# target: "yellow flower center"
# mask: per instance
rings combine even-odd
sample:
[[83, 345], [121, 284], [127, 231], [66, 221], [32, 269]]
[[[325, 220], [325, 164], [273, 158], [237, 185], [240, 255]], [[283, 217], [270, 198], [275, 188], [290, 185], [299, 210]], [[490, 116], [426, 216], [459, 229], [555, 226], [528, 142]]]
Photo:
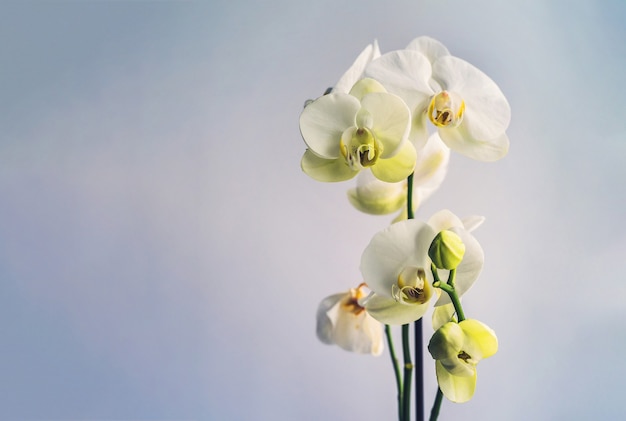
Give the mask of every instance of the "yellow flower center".
[[365, 296], [365, 294], [361, 289], [366, 286], [365, 283], [361, 283], [357, 288], [351, 288], [349, 292], [349, 296], [341, 303], [347, 310], [356, 316], [366, 310], [359, 304], [359, 300]]
[[439, 127], [455, 127], [459, 125], [463, 118], [465, 107], [463, 99], [458, 95], [452, 92], [442, 91], [433, 97], [430, 102], [428, 110], [428, 115], [432, 123]]
[[411, 304], [424, 304], [432, 297], [432, 289], [426, 279], [426, 275], [424, 269], [410, 266], [403, 269], [403, 270], [398, 276], [397, 284], [392, 285], [392, 295], [396, 301]]
[[340, 144], [340, 149], [341, 153], [352, 170], [360, 170], [374, 165], [378, 159], [382, 152], [382, 144], [376, 140], [374, 136], [370, 130], [366, 128], [357, 128], [354, 132], [347, 145], [341, 139]]

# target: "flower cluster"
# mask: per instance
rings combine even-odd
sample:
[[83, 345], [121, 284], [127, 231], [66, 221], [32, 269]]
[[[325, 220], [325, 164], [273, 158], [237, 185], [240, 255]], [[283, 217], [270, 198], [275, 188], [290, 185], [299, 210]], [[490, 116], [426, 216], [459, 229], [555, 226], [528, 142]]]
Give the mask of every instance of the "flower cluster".
[[[426, 221], [415, 220], [412, 215], [439, 187], [446, 176], [451, 150], [478, 161], [496, 161], [507, 154], [510, 143], [506, 133], [511, 117], [510, 105], [494, 81], [463, 59], [453, 56], [443, 44], [429, 37], [418, 37], [402, 50], [381, 54], [377, 41], [367, 46], [335, 85], [319, 98], [307, 101], [298, 124], [307, 149], [301, 160], [302, 170], [313, 179], [325, 182], [340, 182], [356, 178], [356, 186], [347, 191], [349, 202], [358, 210], [373, 215], [398, 214], [390, 226], [374, 235], [362, 254], [360, 268], [363, 283], [356, 288], [326, 297], [320, 304], [317, 313], [317, 337], [324, 343], [337, 345], [345, 350], [365, 354], [380, 355], [383, 350], [382, 325], [404, 325], [419, 320], [433, 307], [433, 335], [427, 348], [435, 361], [435, 369], [441, 393], [453, 402], [465, 402], [473, 396], [476, 383], [476, 366], [479, 361], [496, 353], [498, 344], [494, 331], [479, 321], [465, 318], [460, 299], [480, 276], [484, 261], [484, 252], [472, 233], [485, 219], [477, 216], [461, 219], [448, 210], [439, 211]], [[389, 329], [385, 331], [391, 344]]]

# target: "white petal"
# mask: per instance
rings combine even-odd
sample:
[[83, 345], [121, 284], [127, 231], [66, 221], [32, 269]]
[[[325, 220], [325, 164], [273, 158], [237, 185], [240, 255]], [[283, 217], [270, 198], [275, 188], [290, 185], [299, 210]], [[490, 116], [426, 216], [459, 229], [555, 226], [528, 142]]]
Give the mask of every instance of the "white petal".
[[378, 355], [382, 354], [383, 346], [382, 327], [381, 323], [371, 317], [366, 311], [356, 314], [345, 310], [339, 312], [334, 334], [334, 342], [344, 350], [357, 353]]
[[414, 50], [419, 52], [425, 55], [429, 60], [432, 63], [440, 57], [445, 56], [450, 54], [447, 48], [440, 42], [432, 38], [426, 36], [422, 36], [413, 40], [407, 45], [406, 50]]
[[334, 344], [333, 332], [337, 317], [337, 311], [336, 307], [340, 301], [347, 296], [349, 297], [349, 294], [345, 293], [338, 293], [324, 298], [318, 307], [316, 317], [316, 333], [319, 340], [326, 344]]
[[399, 210], [406, 202], [406, 182], [392, 183], [388, 183], [381, 181], [372, 175], [371, 171], [361, 171], [357, 178], [357, 187], [349, 190], [347, 193], [351, 204], [359, 210], [365, 213], [376, 215], [388, 214]]
[[477, 375], [475, 371], [473, 376], [463, 377], [455, 376], [449, 373], [443, 366], [440, 361], [436, 361], [435, 364], [437, 380], [440, 388], [446, 398], [453, 402], [459, 403], [468, 402], [473, 396], [475, 391]]
[[348, 180], [355, 177], [358, 173], [350, 168], [342, 157], [335, 159], [327, 159], [319, 157], [307, 149], [305, 152], [301, 161], [301, 167], [304, 172], [315, 180], [325, 182], [336, 182]]
[[454, 305], [450, 303], [445, 305], [439, 306], [434, 308], [432, 316], [432, 326], [435, 331], [441, 327], [445, 324], [452, 321], [456, 321]]
[[406, 50], [401, 50], [388, 53], [371, 62], [365, 69], [364, 76], [376, 79], [384, 85], [388, 92], [398, 95], [405, 101], [412, 113], [417, 114], [415, 111], [419, 105], [423, 112], [427, 107], [430, 96], [434, 93], [429, 84], [432, 70], [430, 62], [426, 56], [416, 51]]
[[413, 201], [414, 209], [416, 209], [434, 192], [438, 189], [446, 175], [450, 156], [450, 149], [444, 144], [436, 133], [431, 136], [425, 147], [417, 152], [417, 158], [414, 171], [413, 184]]
[[440, 83], [443, 89], [457, 93], [462, 97], [465, 103], [465, 109], [463, 121], [470, 136], [477, 139], [493, 139], [503, 134], [510, 124], [511, 112], [510, 107], [504, 95], [496, 83], [481, 71], [465, 61], [459, 58], [451, 56], [443, 56], [433, 64], [432, 74], [434, 79]]
[[340, 154], [339, 144], [343, 132], [350, 127], [355, 126], [355, 120], [357, 113], [361, 106], [357, 99], [347, 94], [338, 93], [325, 95], [310, 103], [303, 111], [300, 117], [300, 129], [303, 139], [311, 151], [321, 157], [329, 159], [339, 158]]
[[488, 162], [499, 160], [507, 154], [509, 149], [509, 141], [508, 136], [504, 133], [495, 138], [489, 139], [479, 139], [474, 137], [468, 132], [465, 119], [457, 128], [438, 128], [441, 139], [452, 149], [468, 157], [479, 161]]
[[401, 144], [407, 139], [411, 125], [411, 115], [409, 109], [400, 97], [387, 93], [376, 92], [364, 96], [361, 102], [362, 108], [368, 111], [372, 118], [372, 126], [370, 128], [377, 140], [382, 143], [384, 149], [380, 158], [388, 158], [394, 156]]
[[362, 77], [366, 65], [374, 59], [380, 57], [380, 52], [377, 41], [374, 41], [374, 43], [369, 45], [362, 51], [349, 69], [344, 74], [335, 85], [332, 92], [337, 92], [348, 93], [356, 82]]
[[399, 151], [393, 156], [387, 159], [379, 159], [371, 169], [372, 172], [375, 177], [383, 181], [390, 183], [396, 183], [408, 178], [408, 177], [414, 170], [416, 158], [416, 152], [413, 144], [407, 141], [401, 146]]
[[481, 224], [482, 225], [485, 220], [485, 216], [474, 215], [473, 215], [462, 218], [463, 225], [465, 229], [469, 232], [471, 232], [478, 228]]
[[426, 109], [428, 104], [428, 98], [423, 103], [419, 103], [416, 107], [412, 109], [412, 123], [409, 135], [409, 139], [418, 151], [424, 148], [427, 144], [429, 137], [428, 129], [429, 125], [429, 121], [427, 117]]
[[437, 232], [455, 227], [463, 228], [463, 224], [460, 218], [447, 209], [443, 209], [432, 215], [430, 219], [428, 220], [428, 224]]
[[361, 301], [361, 304], [372, 317], [382, 323], [390, 325], [401, 325], [413, 322], [419, 319], [423, 316], [430, 306], [429, 302], [422, 304], [403, 304], [398, 302], [391, 298], [385, 297], [372, 292], [368, 297]]
[[363, 252], [360, 264], [360, 268], [364, 281], [371, 290], [384, 297], [392, 298], [392, 285], [397, 284], [399, 274], [407, 267], [424, 268], [428, 280], [432, 285], [432, 275], [430, 269], [430, 260], [427, 255], [428, 249], [436, 233], [428, 224], [415, 220], [407, 220], [396, 223], [377, 233]]

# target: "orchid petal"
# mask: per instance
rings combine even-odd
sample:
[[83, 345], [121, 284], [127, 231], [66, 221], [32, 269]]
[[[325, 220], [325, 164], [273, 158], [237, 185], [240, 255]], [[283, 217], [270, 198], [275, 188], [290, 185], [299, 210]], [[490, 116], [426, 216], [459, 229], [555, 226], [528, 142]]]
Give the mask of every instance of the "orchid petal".
[[431, 63], [435, 62], [439, 57], [445, 56], [450, 54], [447, 48], [440, 42], [432, 38], [425, 36], [420, 36], [409, 43], [406, 48], [408, 50], [414, 50], [419, 52], [425, 55]]
[[477, 376], [475, 370], [472, 376], [463, 377], [451, 375], [441, 363], [439, 360], [435, 362], [436, 373], [438, 384], [444, 396], [452, 402], [461, 403], [469, 401], [473, 397], [475, 390]]
[[310, 103], [303, 111], [300, 117], [300, 131], [305, 142], [311, 151], [320, 157], [331, 159], [338, 158], [340, 154], [340, 140], [343, 133], [346, 129], [355, 125], [355, 118], [361, 106], [357, 99], [347, 94], [338, 93], [325, 95]]
[[372, 292], [369, 296], [362, 300], [361, 303], [372, 317], [382, 323], [390, 325], [401, 325], [413, 322], [421, 318], [429, 308], [429, 303], [419, 304], [403, 304], [398, 302], [391, 298], [386, 297]]
[[429, 138], [429, 131], [428, 133], [429, 122], [426, 111], [428, 104], [428, 98], [426, 98], [423, 103], [419, 103], [416, 107], [412, 109], [412, 120], [411, 129], [409, 135], [409, 139], [418, 151], [422, 149], [427, 145]]
[[496, 83], [481, 71], [467, 62], [459, 58], [451, 56], [445, 56], [438, 59], [433, 65], [433, 78], [439, 82], [443, 89], [459, 94], [465, 102], [465, 109], [463, 121], [468, 133], [472, 138], [483, 139], [493, 139], [503, 134], [510, 123], [511, 113], [510, 107], [504, 95]]
[[365, 213], [376, 215], [388, 214], [399, 210], [406, 202], [406, 182], [392, 183], [388, 183], [381, 181], [372, 175], [371, 171], [361, 171], [357, 178], [357, 187], [351, 189], [347, 192], [350, 203], [357, 209]]
[[[430, 260], [426, 252], [436, 233], [428, 224], [415, 220], [407, 220], [396, 223], [377, 233], [372, 239], [362, 254], [360, 268], [364, 281], [371, 290], [384, 297], [392, 298], [392, 285], [396, 284], [399, 275], [405, 267], [430, 268]], [[428, 283], [432, 283], [432, 275], [430, 270], [425, 270]]]
[[380, 51], [376, 39], [373, 44], [369, 44], [359, 55], [350, 68], [346, 71], [335, 85], [332, 92], [339, 92], [348, 93], [357, 81], [362, 77], [365, 67], [373, 60], [380, 57]]
[[452, 149], [468, 157], [479, 161], [488, 162], [499, 160], [507, 154], [509, 149], [509, 140], [507, 135], [503, 133], [496, 137], [491, 139], [480, 139], [472, 136], [469, 132], [466, 123], [465, 118], [462, 123], [456, 128], [439, 128], [439, 134], [442, 140]]
[[458, 354], [463, 348], [465, 337], [464, 332], [458, 324], [453, 322], [448, 322], [435, 331], [428, 344], [428, 350], [433, 358], [433, 359], [438, 360], [454, 358], [458, 360]]
[[459, 218], [453, 213], [446, 209], [444, 209], [437, 212], [430, 217], [427, 223], [434, 228], [437, 232], [456, 227], [463, 227], [463, 224], [460, 218]]
[[345, 297], [346, 293], [339, 293], [327, 297], [319, 304], [316, 316], [316, 333], [319, 340], [326, 344], [334, 344], [333, 333], [333, 329], [337, 316], [337, 311], [329, 312]]
[[313, 153], [311, 150], [307, 149], [305, 152], [301, 161], [301, 167], [304, 172], [311, 177], [316, 180], [324, 182], [336, 182], [348, 180], [355, 177], [358, 173], [350, 168], [342, 157], [335, 159], [328, 159], [322, 158]]
[[478, 228], [479, 226], [483, 224], [485, 220], [485, 216], [474, 215], [473, 215], [462, 218], [462, 222], [465, 229], [469, 232], [471, 232]]
[[383, 181], [390, 183], [394, 183], [399, 182], [407, 178], [414, 170], [416, 158], [416, 150], [410, 142], [405, 142], [400, 148], [398, 153], [387, 159], [379, 159], [375, 165], [370, 168], [375, 177]]
[[350, 90], [349, 94], [354, 97], [361, 101], [364, 96], [370, 93], [387, 93], [387, 92], [383, 85], [379, 82], [373, 79], [369, 78], [364, 78], [355, 83], [351, 90]]
[[413, 113], [420, 105], [420, 109], [426, 109], [430, 96], [434, 93], [428, 82], [432, 73], [431, 64], [426, 56], [416, 51], [408, 50], [401, 50], [385, 54], [370, 63], [365, 69], [364, 76], [376, 79], [384, 85], [388, 92], [398, 95], [404, 100]]
[[409, 109], [400, 97], [386, 93], [376, 92], [364, 96], [361, 102], [361, 106], [371, 114], [373, 120], [370, 128], [376, 138], [383, 145], [383, 151], [380, 157], [384, 159], [391, 157], [395, 154], [402, 143], [407, 139], [411, 125], [411, 115]]
[[465, 336], [463, 350], [469, 354], [476, 362], [494, 355], [498, 349], [498, 341], [495, 332], [485, 324], [477, 320], [471, 319], [467, 319], [459, 323], [459, 325]]
[[441, 327], [445, 324], [452, 321], [456, 322], [455, 311], [454, 305], [451, 303], [439, 306], [434, 308], [432, 316], [432, 326], [435, 331]]
[[425, 147], [417, 152], [417, 157], [413, 179], [413, 204], [415, 210], [438, 189], [446, 175], [450, 156], [450, 149], [444, 144], [435, 132], [430, 138]]

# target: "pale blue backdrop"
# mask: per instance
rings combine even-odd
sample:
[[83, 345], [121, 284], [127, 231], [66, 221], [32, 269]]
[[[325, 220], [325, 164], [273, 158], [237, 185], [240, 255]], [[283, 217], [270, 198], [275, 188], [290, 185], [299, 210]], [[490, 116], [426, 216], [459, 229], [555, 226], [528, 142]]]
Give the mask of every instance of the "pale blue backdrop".
[[[477, 396], [465, 405], [443, 404], [441, 420], [615, 420], [625, 418], [626, 278], [626, 191], [626, 7], [622, 1], [416, 1], [269, 1], [194, 2], [56, 1], [1, 2], [0, 15], [0, 419], [93, 420], [393, 420], [395, 415], [394, 382], [386, 351], [381, 357], [358, 356], [316, 341], [313, 316], [320, 299], [359, 284], [359, 256], [374, 233], [388, 224], [391, 218], [360, 215], [346, 202], [345, 191], [352, 183], [318, 184], [301, 173], [298, 162], [304, 150], [297, 123], [304, 100], [315, 97], [336, 81], [364, 46], [377, 38], [383, 52], [403, 47], [417, 35], [431, 35], [490, 75], [507, 95], [513, 111], [510, 154], [498, 163], [484, 164], [454, 154], [445, 184], [416, 215], [421, 219], [444, 207], [460, 215], [482, 214], [488, 221], [475, 233], [486, 253], [485, 272], [465, 298], [466, 313], [494, 327], [501, 341], [498, 355], [480, 364]], [[426, 401], [430, 407], [436, 387], [431, 363], [427, 360]]]

